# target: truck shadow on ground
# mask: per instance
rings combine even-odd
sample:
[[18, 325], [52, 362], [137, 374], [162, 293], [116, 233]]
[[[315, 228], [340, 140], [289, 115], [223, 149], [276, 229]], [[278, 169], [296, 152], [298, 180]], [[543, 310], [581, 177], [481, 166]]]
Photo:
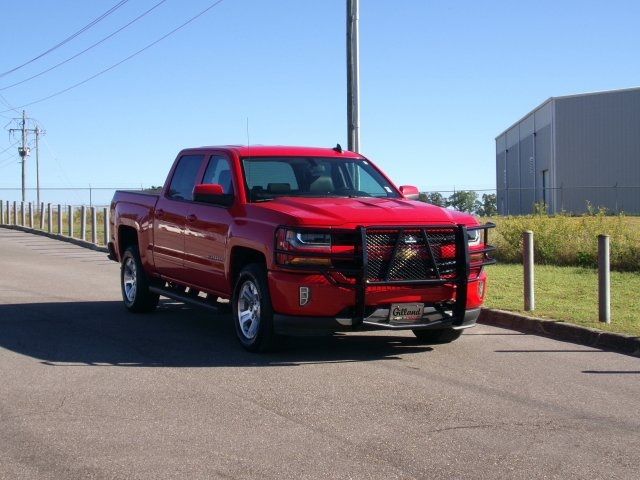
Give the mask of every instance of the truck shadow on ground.
[[401, 334], [369, 334], [365, 332], [321, 337], [287, 337], [275, 352], [266, 354], [254, 354], [244, 351], [237, 342], [231, 316], [217, 314], [166, 301], [152, 314], [136, 315], [127, 312], [120, 301], [96, 301], [92, 302], [73, 302], [0, 305], [0, 347], [40, 360], [44, 364], [55, 366], [80, 365], [85, 366], [205, 367], [228, 366], [293, 366], [308, 363], [357, 362], [397, 358], [401, 354], [411, 354], [431, 351], [432, 347], [421, 345], [408, 331]]

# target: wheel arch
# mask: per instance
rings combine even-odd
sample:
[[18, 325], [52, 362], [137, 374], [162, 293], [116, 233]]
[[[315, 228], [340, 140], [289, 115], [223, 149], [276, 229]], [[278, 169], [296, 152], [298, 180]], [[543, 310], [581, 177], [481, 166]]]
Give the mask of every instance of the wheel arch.
[[118, 245], [118, 252], [121, 260], [126, 249], [131, 246], [139, 246], [138, 231], [133, 227], [124, 225], [120, 225], [118, 229], [117, 239]]
[[241, 246], [234, 246], [231, 251], [230, 258], [229, 281], [232, 292], [235, 287], [236, 282], [240, 273], [245, 266], [256, 263], [260, 264], [267, 268], [266, 258], [263, 252], [257, 250], [249, 247]]

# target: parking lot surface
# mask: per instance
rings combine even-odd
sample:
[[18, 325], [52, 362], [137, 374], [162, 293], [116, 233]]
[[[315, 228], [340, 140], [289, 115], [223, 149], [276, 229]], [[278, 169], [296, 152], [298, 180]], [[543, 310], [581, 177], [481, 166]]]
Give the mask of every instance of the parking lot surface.
[[203, 478], [317, 479], [324, 478], [510, 478], [604, 478], [637, 479], [640, 471], [640, 359], [489, 326], [474, 327], [451, 345], [420, 345], [410, 332], [352, 333], [321, 338], [291, 338], [275, 354], [248, 354], [237, 345], [231, 318], [164, 301], [153, 315], [133, 315], [125, 311], [120, 299], [119, 266], [100, 253], [40, 236], [0, 228], [0, 479], [65, 478], [120, 479]]

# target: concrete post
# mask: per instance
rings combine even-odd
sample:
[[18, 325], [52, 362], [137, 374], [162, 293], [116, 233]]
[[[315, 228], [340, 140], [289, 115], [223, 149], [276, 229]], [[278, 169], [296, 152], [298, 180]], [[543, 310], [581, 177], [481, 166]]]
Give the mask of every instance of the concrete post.
[[74, 209], [72, 205], [68, 205], [68, 233], [69, 237], [73, 238], [74, 222]]
[[34, 227], [34, 219], [33, 202], [29, 202], [28, 206], [29, 212], [29, 227], [32, 228]]
[[110, 236], [109, 226], [109, 207], [104, 207], [103, 212], [103, 217], [104, 239], [104, 243], [105, 247], [108, 244]]
[[52, 207], [51, 203], [47, 203], [47, 219], [48, 233], [52, 233], [53, 228]]
[[62, 235], [62, 229], [63, 221], [62, 212], [62, 208], [61, 204], [57, 204], [57, 213], [58, 217], [57, 222], [57, 231], [58, 235]]
[[525, 231], [523, 234], [523, 255], [524, 277], [524, 311], [533, 311], [535, 307], [534, 278], [534, 260], [533, 237], [533, 231]]
[[598, 288], [599, 310], [599, 321], [607, 324], [611, 322], [610, 299], [610, 239], [608, 235], [598, 235]]
[[91, 226], [92, 230], [91, 241], [93, 244], [97, 244], [97, 210], [95, 206], [90, 206], [91, 212]]
[[41, 202], [40, 205], [40, 230], [44, 230], [45, 214], [44, 206], [44, 202]]
[[13, 201], [13, 225], [17, 225], [18, 224], [17, 215], [17, 202], [15, 201]]
[[0, 201], [0, 224], [5, 224], [5, 214], [4, 201]]
[[26, 226], [26, 217], [25, 202], [23, 201], [21, 201], [20, 209], [21, 211], [21, 224], [23, 227]]
[[86, 240], [86, 226], [87, 228], [86, 221], [86, 206], [82, 204], [81, 209], [81, 238], [82, 240]]

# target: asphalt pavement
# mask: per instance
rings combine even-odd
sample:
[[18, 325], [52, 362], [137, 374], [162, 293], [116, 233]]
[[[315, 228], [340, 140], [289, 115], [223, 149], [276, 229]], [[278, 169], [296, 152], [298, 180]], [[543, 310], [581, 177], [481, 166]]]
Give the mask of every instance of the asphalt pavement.
[[107, 260], [105, 254], [48, 238], [0, 228], [0, 479], [162, 479], [166, 478], [277, 479], [543, 478], [636, 479], [640, 477], [640, 359], [489, 326], [474, 327], [451, 345], [420, 345], [410, 332], [351, 333], [329, 337], [289, 339], [277, 353], [258, 355], [244, 352], [236, 342], [231, 318], [165, 301], [154, 314], [134, 315], [125, 311], [120, 299], [118, 264]]

